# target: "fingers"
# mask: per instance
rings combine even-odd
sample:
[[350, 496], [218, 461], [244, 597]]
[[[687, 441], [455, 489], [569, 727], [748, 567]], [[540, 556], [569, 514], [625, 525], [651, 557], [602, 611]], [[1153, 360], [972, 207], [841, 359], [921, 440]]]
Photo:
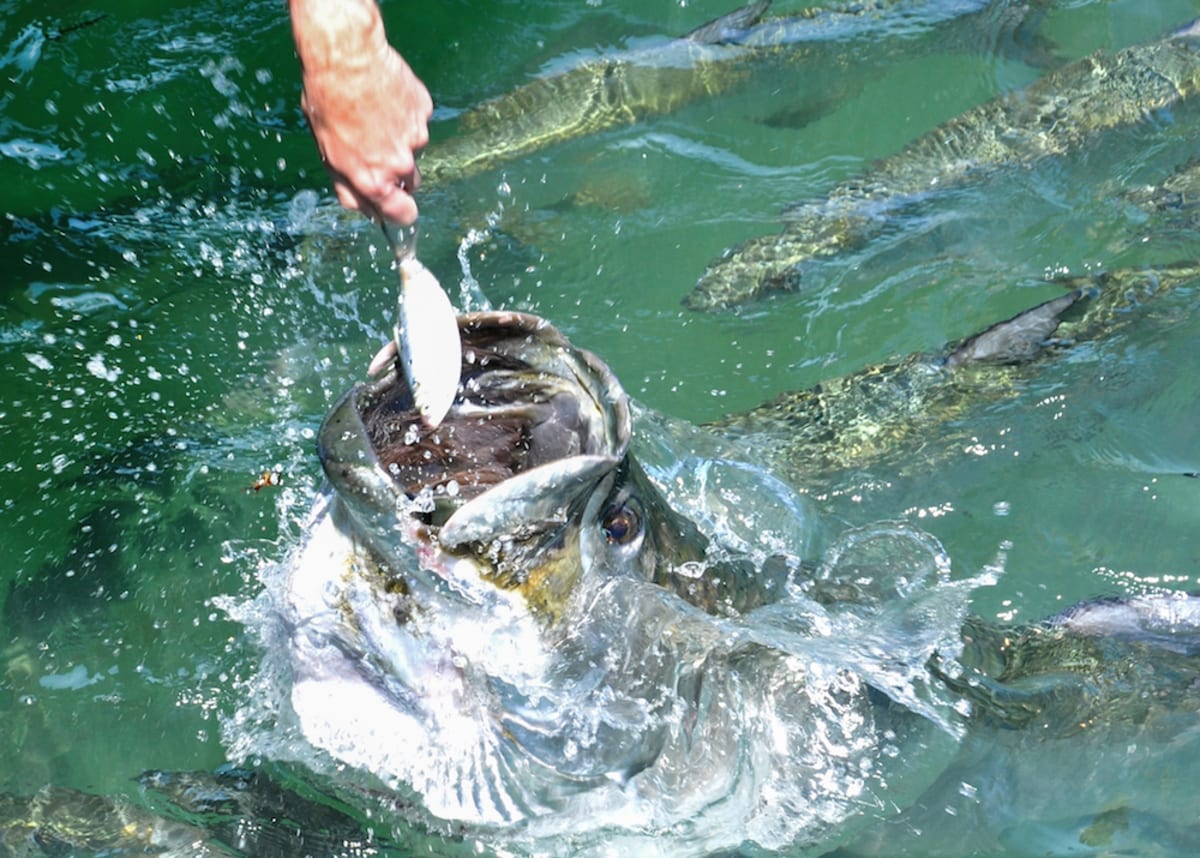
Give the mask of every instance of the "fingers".
[[359, 211], [376, 220], [384, 218], [404, 226], [414, 223], [419, 215], [416, 201], [410, 192], [419, 185], [419, 175], [414, 171], [411, 175], [411, 181], [403, 179], [394, 183], [381, 184], [372, 182], [356, 184], [327, 165], [339, 203], [347, 209]]
[[360, 211], [366, 214], [372, 214], [372, 208], [366, 199], [358, 195], [348, 183], [335, 177], [333, 182], [335, 193], [339, 203], [346, 209]]
[[336, 81], [315, 75], [305, 80], [301, 103], [326, 169], [332, 179], [339, 204], [377, 219], [382, 218], [407, 226], [417, 219], [417, 205], [413, 195], [421, 182], [415, 163], [415, 152], [429, 142], [427, 121], [433, 107], [427, 91], [394, 51], [388, 47], [381, 73], [360, 78], [339, 76]]
[[402, 182], [397, 184], [391, 184], [371, 198], [369, 202], [372, 208], [363, 210], [369, 214], [381, 216], [389, 221], [405, 226], [410, 225], [416, 221], [418, 214], [418, 209], [415, 199], [408, 191], [406, 184]]
[[400, 186], [393, 186], [391, 192], [382, 199], [377, 201], [379, 213], [388, 220], [404, 226], [410, 225], [417, 220], [418, 210], [415, 199]]

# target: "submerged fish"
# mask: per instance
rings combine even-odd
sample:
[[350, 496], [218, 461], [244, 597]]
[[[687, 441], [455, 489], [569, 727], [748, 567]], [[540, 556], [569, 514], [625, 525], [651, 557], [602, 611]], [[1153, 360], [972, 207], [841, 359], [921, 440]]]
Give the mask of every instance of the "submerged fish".
[[[330, 486], [320, 500], [286, 586], [293, 684], [290, 701], [305, 737], [340, 765], [364, 773], [418, 802], [402, 811], [425, 825], [483, 832], [518, 850], [579, 855], [604, 843], [654, 844], [662, 854], [698, 854], [752, 842], [763, 848], [836, 846], [869, 818], [919, 794], [936, 771], [903, 764], [906, 750], [949, 755], [963, 729], [1048, 722], [1068, 735], [1081, 723], [1118, 732], [1128, 711], [1195, 710], [1200, 668], [1200, 600], [1168, 596], [1082, 605], [1043, 625], [1001, 630], [966, 617], [967, 593], [977, 582], [926, 581], [853, 560], [842, 573], [814, 574], [807, 558], [768, 543], [748, 551], [715, 532], [647, 475], [632, 452], [631, 405], [608, 367], [535, 317], [512, 312], [462, 316], [464, 385], [444, 424], [433, 432], [422, 427], [397, 373], [353, 389], [327, 417], [318, 446]], [[1071, 283], [1071, 291], [963, 341], [936, 358], [914, 357], [812, 395], [832, 406], [839, 395], [923, 431], [958, 402], [1008, 389], [1010, 368], [1053, 348], [1056, 332], [1076, 340], [1101, 333], [1127, 303], [1200, 277], [1200, 267], [1184, 265]], [[725, 437], [752, 432], [768, 468], [809, 455], [833, 460], [861, 449], [856, 425], [822, 417], [802, 393], [709, 427]], [[901, 528], [883, 536], [888, 562], [925, 538]], [[1130, 658], [1160, 658], [1172, 679], [1137, 674]]]
[[[1114, 332], [1133, 316], [1127, 311], [1170, 290], [1200, 280], [1200, 263], [1186, 261], [1158, 267], [1121, 269], [1093, 275], [1057, 278], [1064, 294], [937, 352], [913, 355], [824, 382], [810, 389], [786, 392], [755, 408], [708, 424], [709, 429], [753, 443], [762, 465], [815, 493], [828, 486], [832, 479], [849, 467], [868, 468], [879, 460], [910, 455], [920, 447], [919, 468], [932, 468], [940, 454], [921, 445], [929, 432], [947, 425], [981, 402], [1015, 396], [1022, 380], [1030, 377], [1033, 358]], [[942, 454], [954, 448], [942, 435]]]
[[[360, 820], [325, 801], [315, 800], [280, 772], [278, 777], [225, 766], [215, 772], [144, 772], [137, 782], [150, 807], [132, 798], [97, 795], [70, 788], [47, 787], [30, 796], [0, 795], [0, 856], [25, 856], [173, 856], [181, 858], [240, 855], [255, 858], [294, 858], [299, 855], [325, 856], [380, 855], [382, 849], [396, 846], [381, 834], [369, 831]], [[168, 813], [156, 812], [169, 806]]]
[[0, 854], [18, 856], [51, 855], [187, 855], [204, 856], [228, 854], [208, 847], [203, 828], [155, 814], [131, 801], [93, 795], [70, 789], [47, 787], [31, 797], [0, 795]]
[[1168, 220], [1194, 226], [1200, 225], [1200, 158], [1193, 158], [1160, 182], [1143, 186], [1128, 191], [1122, 196], [1125, 200], [1151, 215], [1165, 215]]
[[570, 139], [672, 112], [690, 103], [733, 91], [769, 59], [803, 62], [810, 58], [810, 45], [887, 34], [890, 30], [926, 28], [990, 8], [1015, 6], [1012, 0], [955, 0], [931, 3], [926, 0], [881, 0], [839, 3], [803, 9], [794, 15], [764, 18], [770, 0], [761, 0], [722, 16], [667, 44], [589, 60], [565, 72], [545, 76], [470, 109], [457, 117], [457, 133], [428, 147], [418, 163], [424, 180], [443, 181], [465, 178], [509, 160]]
[[683, 303], [693, 310], [710, 310], [735, 306], [768, 292], [797, 288], [806, 261], [836, 255], [872, 240], [895, 213], [946, 188], [981, 179], [1003, 166], [1029, 165], [1041, 159], [1077, 150], [1101, 131], [1132, 125], [1193, 95], [1200, 86], [1200, 19], [1158, 41], [1112, 53], [1098, 53], [1049, 73], [1027, 87], [989, 101], [941, 125], [862, 174], [839, 184], [822, 199], [798, 204], [785, 212], [786, 224], [781, 234], [753, 238], [727, 250], [709, 266]]

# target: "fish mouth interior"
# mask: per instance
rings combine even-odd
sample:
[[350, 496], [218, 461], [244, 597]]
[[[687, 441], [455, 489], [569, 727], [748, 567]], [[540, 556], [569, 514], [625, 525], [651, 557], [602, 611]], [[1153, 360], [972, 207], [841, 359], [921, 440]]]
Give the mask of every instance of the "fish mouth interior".
[[[383, 378], [359, 391], [355, 406], [378, 464], [407, 496], [415, 496], [427, 488], [457, 504], [477, 496], [489, 488], [540, 465], [578, 455], [612, 453], [622, 442], [621, 420], [613, 420], [614, 401], [606, 394], [619, 390], [607, 369], [588, 353], [573, 349], [557, 331], [536, 317], [515, 313], [480, 313], [460, 318], [464, 357], [459, 389], [452, 407], [438, 428], [423, 425], [403, 375], [394, 366]], [[622, 394], [616, 406], [625, 406]]]

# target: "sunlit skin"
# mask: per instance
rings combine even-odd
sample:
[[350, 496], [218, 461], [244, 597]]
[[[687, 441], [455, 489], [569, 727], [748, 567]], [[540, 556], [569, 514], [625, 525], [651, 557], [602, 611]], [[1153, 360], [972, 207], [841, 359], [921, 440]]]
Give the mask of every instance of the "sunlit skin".
[[432, 112], [432, 101], [427, 89], [396, 50], [389, 45], [375, 0], [289, 0], [293, 34], [302, 71], [303, 87], [302, 106], [340, 204], [372, 217], [407, 225], [416, 221], [418, 210], [413, 195], [420, 183], [413, 153], [428, 144], [427, 122]]

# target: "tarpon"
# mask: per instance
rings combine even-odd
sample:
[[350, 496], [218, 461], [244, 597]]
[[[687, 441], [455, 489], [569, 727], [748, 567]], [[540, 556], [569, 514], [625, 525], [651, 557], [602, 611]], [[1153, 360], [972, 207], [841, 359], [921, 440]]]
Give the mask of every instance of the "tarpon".
[[[287, 582], [294, 708], [305, 737], [339, 762], [415, 797], [432, 819], [477, 827], [535, 851], [575, 854], [608, 837], [666, 837], [683, 855], [735, 847], [745, 838], [766, 847], [832, 842], [863, 806], [892, 801], [867, 772], [884, 765], [891, 789], [905, 780], [877, 754], [889, 740], [935, 747], [963, 726], [955, 701], [968, 700], [972, 723], [1019, 726], [1033, 717], [1120, 723], [1108, 700], [1135, 701], [1166, 693], [1147, 673], [1140, 693], [1129, 692], [1129, 671], [1107, 668], [1145, 645], [1167, 647], [1183, 675], [1200, 675], [1200, 600], [1169, 596], [1081, 606], [1037, 629], [988, 631], [966, 618], [964, 590], [947, 582], [910, 595], [898, 615], [883, 606], [876, 582], [822, 580], [796, 555], [740, 552], [675, 508], [632, 453], [631, 405], [611, 370], [535, 316], [482, 312], [460, 318], [465, 355], [460, 396], [439, 429], [425, 430], [396, 371], [352, 390], [331, 412], [320, 433], [319, 450], [329, 482]], [[915, 357], [810, 394], [794, 394], [709, 428], [726, 439], [753, 433], [756, 459], [769, 468], [810, 454], [831, 462], [863, 450], [859, 423], [819, 414], [843, 394], [861, 412], [901, 411], [893, 425], [945, 418], [975, 399], [1009, 388], [1012, 366], [1034, 362], [1063, 336], [1078, 342], [1117, 323], [1120, 308], [1200, 277], [1200, 267], [1184, 265], [1071, 282], [1066, 293], [931, 356]], [[1064, 696], [1045, 683], [1063, 671], [1089, 693]], [[878, 649], [894, 622], [906, 630], [902, 649]], [[762, 790], [793, 795], [785, 811], [755, 797]], [[832, 757], [824, 748], [826, 730], [845, 730]], [[947, 625], [967, 628], [968, 649]], [[1067, 655], [1103, 651], [1101, 662]], [[821, 712], [836, 699], [834, 721]]]
[[[1143, 730], [1172, 731], [1171, 755], [1190, 748], [1200, 705], [1200, 600], [1178, 592], [1080, 603], [1043, 623], [1003, 626], [967, 615], [967, 598], [977, 582], [907, 565], [899, 558], [912, 553], [937, 567], [933, 539], [896, 522], [851, 538], [837, 544], [838, 564], [790, 550], [777, 532], [747, 546], [710, 526], [687, 495], [637, 461], [633, 406], [610, 368], [538, 317], [491, 311], [459, 318], [464, 347], [461, 390], [448, 416], [435, 430], [421, 422], [398, 368], [356, 387], [332, 408], [319, 433], [318, 451], [328, 480], [277, 593], [290, 668], [290, 712], [278, 713], [289, 749], [310, 742], [320, 754], [301, 758], [327, 777], [315, 786], [282, 770], [145, 775], [139, 783], [150, 805], [58, 788], [27, 797], [0, 795], [0, 850], [123, 854], [367, 854], [408, 848], [389, 839], [387, 814], [446, 838], [446, 847], [471, 855], [481, 843], [511, 854], [603, 854], [617, 844], [632, 854], [697, 855], [740, 848], [828, 850], [853, 841], [859, 829], [938, 789], [941, 766], [972, 735], [1027, 736], [1032, 755], [1069, 754], [1075, 769], [1089, 773], [1090, 757], [1058, 743], [1093, 736], [1122, 750], [1136, 747]], [[798, 482], [873, 451], [933, 426], [980, 400], [1008, 394], [1018, 375], [1059, 350], [1112, 331], [1140, 303], [1200, 279], [1200, 265], [1183, 264], [1061, 281], [1064, 293], [931, 355], [916, 355], [709, 425], [704, 435], [751, 451], [764, 479], [739, 487], [789, 500], [776, 475]], [[1115, 813], [1152, 818], [1108, 776], [1083, 778], [1084, 821], [1098, 829]], [[723, 498], [748, 471], [734, 460], [710, 459], [702, 467]], [[1177, 777], [1164, 757], [1149, 757], [1163, 778]], [[744, 494], [729, 502], [754, 506], [762, 498]], [[853, 417], [873, 414], [871, 433]]]
[[[980, 403], [1011, 397], [1031, 374], [1033, 358], [1112, 333], [1133, 318], [1130, 309], [1182, 285], [1200, 281], [1200, 263], [1185, 261], [1163, 266], [1123, 269], [1082, 276], [1063, 276], [1052, 281], [1063, 288], [1063, 294], [994, 327], [935, 352], [920, 353], [823, 382], [813, 388], [786, 392], [755, 408], [706, 424], [722, 436], [735, 436], [755, 446], [760, 464], [813, 492], [819, 492], [849, 467], [869, 468], [881, 460], [911, 452], [931, 430], [946, 425]], [[937, 451], [923, 450], [919, 460], [922, 469], [936, 466]]]
[[[0, 794], [0, 855], [8, 856], [125, 856], [129, 858], [214, 858], [235, 855], [257, 858], [295, 858], [299, 855], [328, 856], [377, 855], [392, 845], [383, 835], [367, 830], [360, 820], [304, 793], [280, 771], [273, 778], [264, 773], [226, 766], [215, 772], [144, 772], [136, 781], [149, 806], [129, 797], [97, 795], [66, 787], [46, 787], [29, 796]], [[169, 813], [156, 812], [169, 806]]]
[[1000, 96], [946, 122], [854, 178], [841, 182], [822, 199], [801, 203], [786, 210], [784, 230], [778, 234], [753, 238], [729, 249], [709, 265], [683, 303], [693, 310], [730, 308], [766, 293], [797, 288], [807, 261], [833, 256], [867, 243], [907, 206], [929, 199], [943, 190], [991, 176], [1001, 167], [1028, 166], [1044, 159], [1078, 150], [1102, 131], [1133, 125], [1192, 96], [1200, 86], [1200, 18], [1160, 40], [1111, 53], [1101, 52], [1053, 71], [1023, 89]]
[[455, 134], [443, 138], [435, 127], [433, 144], [420, 156], [419, 166], [423, 179], [439, 182], [465, 178], [512, 159], [570, 139], [669, 113], [694, 102], [733, 91], [772, 58], [801, 64], [810, 58], [813, 46], [847, 39], [886, 35], [893, 28], [927, 28], [993, 7], [1013, 6], [1012, 0], [961, 0], [934, 3], [905, 0], [836, 3], [803, 9], [793, 15], [764, 18], [770, 0], [761, 0], [724, 15], [667, 44], [587, 60], [563, 72], [547, 75], [465, 111], [453, 119]]

